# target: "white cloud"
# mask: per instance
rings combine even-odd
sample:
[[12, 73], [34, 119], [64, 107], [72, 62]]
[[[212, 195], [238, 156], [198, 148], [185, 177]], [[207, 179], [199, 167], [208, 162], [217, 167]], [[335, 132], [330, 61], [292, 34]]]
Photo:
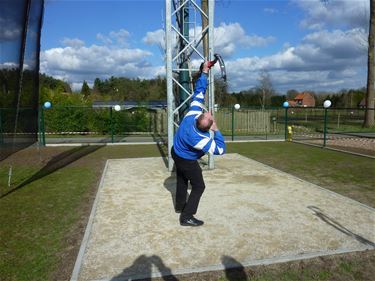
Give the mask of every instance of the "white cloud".
[[110, 38], [114, 39], [119, 45], [123, 46], [127, 44], [127, 39], [129, 38], [130, 34], [127, 30], [123, 29], [118, 30], [120, 31], [111, 31], [109, 34]]
[[[14, 27], [16, 28], [11, 28], [7, 29], [3, 28], [0, 28], [0, 42], [9, 41], [15, 40], [16, 39], [20, 36], [21, 32], [21, 28]], [[2, 22], [1, 17], [0, 19], [0, 26], [6, 26], [6, 23]]]
[[75, 48], [79, 48], [84, 46], [85, 44], [85, 42], [79, 39], [75, 38], [74, 39], [68, 38], [64, 38], [61, 43], [65, 46]]
[[105, 46], [93, 45], [89, 47], [74, 48], [70, 47], [60, 48], [55, 48], [47, 50], [42, 53], [42, 59], [47, 61], [49, 69], [50, 68], [61, 70], [80, 72], [85, 72], [102, 73], [114, 68], [117, 69], [132, 63], [136, 63], [151, 55], [149, 52], [139, 49], [111, 49]]
[[[299, 91], [316, 91], [337, 90], [345, 88], [356, 88], [363, 87], [365, 82], [358, 69], [354, 68], [337, 72], [338, 71], [320, 70], [292, 71], [285, 68], [267, 71], [270, 75], [273, 86], [278, 92], [283, 93], [290, 89], [295, 89]], [[232, 91], [238, 91], [252, 88], [259, 85], [259, 81], [258, 81], [261, 70], [255, 71], [248, 71], [247, 69], [243, 69], [240, 71], [229, 68], [228, 75], [228, 85]], [[229, 67], [234, 64], [237, 65], [244, 61], [241, 59], [234, 63], [230, 61], [227, 63]]]
[[280, 90], [284, 90], [295, 88], [302, 90], [321, 90], [325, 87], [332, 89], [363, 87], [365, 82], [365, 78], [364, 71], [366, 63], [366, 51], [360, 41], [363, 30], [358, 28], [346, 31], [334, 30], [330, 32], [326, 30], [318, 31], [310, 34], [305, 37], [299, 45], [293, 46], [286, 44], [282, 50], [273, 55], [261, 57], [249, 57], [226, 62], [229, 80], [231, 88], [236, 91], [256, 86], [260, 71], [266, 70], [270, 73], [275, 87]]
[[12, 62], [3, 62], [5, 63], [0, 63], [0, 69], [17, 69], [19, 65], [18, 63]]
[[214, 43], [215, 41], [215, 50], [224, 56], [228, 56], [233, 55], [237, 48], [243, 47], [247, 48], [254, 47], [262, 47], [274, 42], [276, 40], [274, 36], [263, 37], [256, 35], [247, 35], [245, 31], [239, 23], [233, 23], [227, 24], [222, 22], [219, 27], [215, 28], [214, 35], [215, 33]]
[[[238, 23], [221, 23], [215, 30], [215, 52], [219, 53], [224, 57], [227, 68], [228, 84], [231, 91], [238, 91], [257, 86], [259, 74], [262, 70], [266, 70], [270, 73], [274, 87], [280, 91], [285, 91], [293, 88], [299, 90], [314, 90], [362, 87], [365, 81], [364, 71], [366, 63], [366, 44], [363, 39], [366, 33], [366, 28], [359, 24], [359, 18], [350, 14], [350, 6], [348, 1], [331, 1], [325, 6], [321, 6], [317, 1], [295, 1], [307, 14], [306, 27], [311, 27], [315, 25], [316, 30], [302, 38], [299, 44], [284, 43], [281, 50], [270, 55], [259, 57], [246, 57], [228, 60], [242, 49], [266, 46], [276, 41], [275, 37], [247, 34], [244, 28]], [[83, 41], [79, 39], [64, 39], [65, 47], [49, 49], [42, 53], [41, 66], [42, 71], [78, 85], [84, 80], [90, 83], [97, 77], [106, 78], [112, 75], [117, 76], [136, 77], [148, 79], [165, 74], [164, 66], [154, 66], [147, 62], [152, 54], [145, 49], [127, 47], [131, 34], [126, 30], [122, 29], [105, 35], [98, 33], [97, 37], [104, 45], [97, 45], [85, 46]], [[165, 30], [159, 29], [147, 33], [142, 40], [144, 44], [155, 45], [164, 50]], [[202, 60], [194, 56], [191, 62], [192, 67], [197, 69]], [[352, 27], [342, 30], [340, 25], [346, 18]], [[332, 11], [327, 5], [336, 5], [339, 11]], [[359, 13], [360, 9], [352, 3], [351, 8]], [[190, 29], [190, 36], [194, 36], [194, 30]], [[215, 67], [213, 71], [218, 74], [219, 68]], [[200, 32], [201, 27], [197, 26], [195, 31]], [[175, 42], [175, 34], [171, 37]], [[365, 2], [360, 0], [360, 4]]]
[[262, 10], [266, 13], [273, 14], [280, 12], [276, 9], [270, 8], [264, 8], [264, 10]]
[[0, 42], [12, 41], [18, 39], [19, 37], [22, 33], [22, 29], [23, 25], [19, 15], [15, 15], [16, 9], [14, 9], [13, 3], [6, 3], [1, 6], [2, 12], [1, 10], [0, 21]]
[[311, 70], [326, 69], [339, 70], [349, 66], [355, 66], [360, 67], [365, 64], [366, 53], [364, 47], [359, 40], [362, 31], [358, 29], [345, 31], [335, 30], [331, 32], [325, 30], [312, 33], [303, 38], [301, 44], [294, 47], [288, 47], [273, 55], [263, 58], [266, 61], [265, 66], [269, 69], [275, 69], [286, 68], [290, 70], [302, 70], [300, 71]]
[[[321, 0], [298, 1], [291, 1], [305, 12], [306, 16], [301, 22], [301, 27], [315, 31], [302, 38], [300, 43], [294, 46], [289, 43], [284, 43], [283, 49], [272, 55], [262, 57], [246, 58], [233, 62], [227, 62], [230, 67], [232, 63], [236, 66], [235, 72], [227, 75], [234, 77], [233, 88], [241, 89], [246, 85], [256, 85], [256, 79], [262, 69], [269, 71], [275, 87], [282, 91], [293, 88], [301, 90], [326, 90], [361, 87], [365, 85], [366, 52], [367, 48], [366, 38], [368, 22], [368, 0], [348, 1], [329, 1], [325, 4]], [[246, 71], [248, 79], [244, 79]]]
[[139, 48], [131, 48], [127, 46], [127, 42], [131, 35], [125, 28], [118, 31], [112, 31], [105, 35], [99, 33], [96, 38], [104, 45], [97, 45], [85, 46], [85, 42], [77, 38], [71, 39], [66, 37], [62, 41], [65, 47], [53, 48], [41, 52], [41, 56], [40, 67], [42, 72], [57, 78], [67, 81], [76, 87], [80, 86], [85, 79], [88, 83], [93, 83], [94, 79], [98, 77], [104, 79], [113, 76], [146, 79], [150, 79], [160, 75], [164, 75], [165, 71], [165, 66], [152, 66], [147, 60], [153, 53]]
[[365, 30], [358, 28], [353, 29], [345, 31], [339, 30], [334, 30], [330, 32], [326, 30], [321, 31], [312, 33], [306, 36], [303, 40], [304, 44], [312, 44], [318, 48], [319, 52], [322, 57], [329, 56], [335, 59], [356, 59], [363, 56], [366, 52], [367, 48], [365, 40]]
[[130, 34], [127, 30], [123, 29], [118, 30], [120, 31], [110, 31], [108, 35], [105, 35], [101, 33], [98, 33], [95, 37], [105, 45], [125, 46], [129, 45], [127, 41], [130, 36]]
[[320, 29], [330, 27], [341, 27], [345, 26], [348, 28], [362, 28], [367, 29], [369, 17], [369, 0], [332, 0], [324, 2], [320, 0], [310, 0], [306, 1], [295, 0], [291, 1], [295, 4], [307, 13], [307, 17], [300, 23], [303, 28], [314, 29]]
[[164, 48], [165, 42], [164, 43], [165, 37], [165, 31], [161, 29], [158, 29], [158, 30], [147, 32], [146, 36], [142, 39], [145, 44], [152, 45], [163, 46]]
[[[80, 91], [82, 88], [83, 82], [72, 82], [74, 83], [70, 83], [70, 86], [73, 91]], [[59, 79], [61, 79], [60, 77]], [[90, 85], [89, 86], [90, 88]]]
[[[214, 31], [214, 44], [215, 52], [219, 53], [225, 57], [233, 55], [239, 48], [263, 47], [274, 42], [276, 38], [272, 36], [263, 37], [258, 35], [247, 35], [245, 31], [239, 23], [233, 23], [227, 24], [222, 22]], [[164, 39], [165, 37], [165, 31], [159, 28], [158, 30], [147, 32], [146, 36], [143, 38], [143, 42], [150, 45], [156, 45], [164, 49], [165, 47]], [[190, 40], [194, 40], [191, 38], [197, 37], [201, 34], [202, 26], [198, 26], [194, 29], [190, 29], [189, 32]], [[176, 43], [176, 36], [172, 36], [172, 45], [174, 46]]]
[[100, 41], [105, 45], [109, 45], [113, 43], [113, 42], [109, 37], [104, 35], [100, 33], [99, 32], [96, 36], [96, 38]]
[[69, 47], [57, 48], [52, 48], [41, 53], [41, 71], [55, 77], [61, 77], [68, 82], [78, 83], [84, 80], [91, 82], [97, 77], [104, 78], [111, 76], [124, 76], [132, 78], [137, 77], [143, 79], [149, 79], [161, 74], [164, 67], [158, 66], [153, 66], [146, 62], [147, 57], [151, 56], [150, 52], [141, 49], [111, 48], [104, 46], [93, 45], [88, 47], [83, 46], [78, 48]]

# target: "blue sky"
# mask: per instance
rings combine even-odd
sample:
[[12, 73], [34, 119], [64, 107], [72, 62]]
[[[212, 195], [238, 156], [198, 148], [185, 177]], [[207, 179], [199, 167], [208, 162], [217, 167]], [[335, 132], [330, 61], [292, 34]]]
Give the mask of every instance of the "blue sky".
[[[366, 81], [367, 39], [369, 0], [329, 1], [325, 4], [318, 0], [258, 1], [221, 0], [215, 2], [215, 52], [221, 54], [226, 64], [230, 91], [245, 90], [259, 85], [259, 76], [262, 71], [267, 71], [270, 75], [273, 86], [279, 93], [285, 93], [288, 89], [320, 91], [327, 91], [363, 87]], [[75, 88], [79, 88], [83, 80], [92, 83], [96, 77], [104, 79], [113, 76], [137, 77], [147, 79], [165, 75], [163, 47], [165, 8], [165, 0], [132, 1], [128, 0], [108, 1], [88, 1], [46, 0], [45, 7], [41, 47], [41, 71], [70, 83]], [[197, 15], [199, 28], [201, 16]]]

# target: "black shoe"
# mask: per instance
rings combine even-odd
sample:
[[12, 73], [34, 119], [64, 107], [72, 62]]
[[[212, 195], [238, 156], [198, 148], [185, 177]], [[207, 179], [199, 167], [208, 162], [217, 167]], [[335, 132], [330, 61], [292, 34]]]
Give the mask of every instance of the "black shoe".
[[186, 219], [184, 219], [180, 220], [180, 225], [183, 226], [200, 226], [204, 224], [204, 222], [193, 217], [190, 218]]

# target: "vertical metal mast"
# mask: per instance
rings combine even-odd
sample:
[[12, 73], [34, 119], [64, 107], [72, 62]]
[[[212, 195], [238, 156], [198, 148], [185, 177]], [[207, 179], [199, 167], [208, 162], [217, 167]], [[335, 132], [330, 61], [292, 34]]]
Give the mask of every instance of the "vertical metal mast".
[[[208, 32], [209, 58], [212, 59], [214, 52], [214, 0], [209, 0], [208, 7], [208, 16], [209, 28]], [[208, 89], [208, 104], [209, 110], [214, 116], [214, 106], [215, 102], [214, 95], [214, 80], [213, 71], [209, 71], [209, 77], [210, 85]], [[214, 159], [213, 155], [209, 154], [209, 169], [213, 169], [214, 167]], [[210, 133], [213, 134], [213, 132]]]
[[173, 85], [172, 62], [172, 11], [171, 0], [166, 0], [166, 24], [165, 37], [166, 43], [165, 41], [166, 47], [166, 71], [167, 93], [167, 102], [168, 124], [168, 168], [171, 172], [173, 168], [173, 160], [171, 154], [171, 149], [173, 144], [174, 130], [174, 117], [175, 103], [173, 91]]
[[[189, 40], [190, 23], [189, 18], [190, 20], [190, 6], [186, 5], [181, 9], [178, 23], [179, 25], [179, 29], [180, 33], [184, 35], [185, 40], [179, 40], [178, 45], [178, 50], [183, 52], [181, 54], [180, 60], [178, 60], [179, 64], [179, 68], [184, 70], [179, 71], [179, 81], [182, 87], [180, 87], [178, 92], [179, 96], [178, 100], [179, 104], [183, 103], [188, 97], [187, 93], [191, 92], [190, 85], [190, 81], [188, 60], [189, 60], [187, 51], [183, 51]], [[189, 108], [189, 104], [185, 103], [179, 110], [179, 116], [181, 120], [187, 112]], [[185, 0], [179, 0], [180, 3], [183, 4]]]
[[[212, 60], [214, 52], [213, 47], [214, 13], [214, 0], [208, 0], [208, 12], [202, 10], [197, 0], [186, 0], [182, 1], [176, 0], [166, 0], [166, 28], [165, 32], [166, 56], [167, 102], [168, 100], [168, 168], [171, 172], [173, 168], [173, 160], [171, 156], [171, 149], [173, 144], [174, 132], [178, 128], [179, 120], [179, 110], [189, 104], [193, 89], [186, 89], [179, 81], [180, 72], [188, 70], [190, 73], [198, 71], [199, 65], [192, 69], [190, 64], [184, 64], [185, 60], [196, 59], [200, 61], [208, 60]], [[194, 32], [188, 37], [182, 32], [179, 27], [183, 22], [180, 16], [183, 9], [189, 9], [201, 14], [202, 18], [208, 20], [208, 26], [204, 27], [198, 32]], [[209, 80], [209, 84], [207, 92], [208, 96], [208, 110], [214, 113], [214, 102], [213, 75], [210, 71]], [[209, 52], [208, 57], [204, 56], [202, 45], [203, 38], [208, 36]], [[189, 20], [190, 30], [203, 24]], [[213, 157], [209, 156], [209, 168], [213, 169]], [[186, 93], [186, 100], [180, 100], [181, 96], [180, 92]], [[188, 65], [190, 69], [181, 68], [186, 66]], [[184, 46], [180, 50], [178, 46]], [[176, 101], [181, 101], [177, 105]]]

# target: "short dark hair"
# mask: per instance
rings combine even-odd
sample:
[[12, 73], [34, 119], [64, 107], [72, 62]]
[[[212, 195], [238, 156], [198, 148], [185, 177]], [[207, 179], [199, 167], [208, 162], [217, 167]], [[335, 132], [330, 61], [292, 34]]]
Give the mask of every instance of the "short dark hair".
[[199, 73], [201, 74], [203, 70], [204, 64], [204, 62], [202, 62], [199, 69]]
[[209, 131], [213, 123], [213, 120], [208, 120], [210, 121], [206, 124], [203, 124], [204, 114], [202, 114], [197, 118], [196, 125], [197, 123], [197, 127], [200, 131], [207, 132]]

